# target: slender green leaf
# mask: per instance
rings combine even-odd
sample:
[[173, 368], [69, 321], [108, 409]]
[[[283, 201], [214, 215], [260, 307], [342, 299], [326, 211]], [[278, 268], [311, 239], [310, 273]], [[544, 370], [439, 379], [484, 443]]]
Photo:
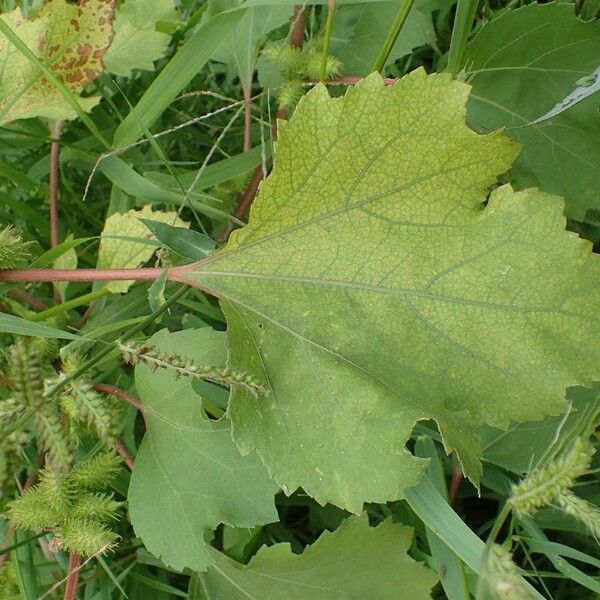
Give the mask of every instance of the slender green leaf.
[[181, 227], [175, 227], [166, 223], [141, 218], [141, 220], [161, 243], [174, 252], [183, 257], [195, 260], [199, 260], [207, 256], [216, 247], [216, 243], [211, 238], [196, 231]]
[[220, 14], [198, 28], [173, 57], [146, 91], [134, 109], [118, 127], [114, 136], [114, 147], [121, 147], [135, 142], [143, 133], [145, 127], [150, 127], [182, 90], [202, 68], [218, 46], [226, 39], [226, 35], [243, 16], [244, 10]]
[[56, 328], [29, 321], [20, 317], [3, 313], [0, 313], [0, 331], [16, 335], [33, 336], [38, 337], [78, 340], [82, 337]]

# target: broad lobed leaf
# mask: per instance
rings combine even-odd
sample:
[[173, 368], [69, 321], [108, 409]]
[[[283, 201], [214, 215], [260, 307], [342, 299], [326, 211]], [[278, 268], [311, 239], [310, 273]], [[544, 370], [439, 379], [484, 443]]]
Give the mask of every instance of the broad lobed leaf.
[[[146, 409], [146, 434], [137, 454], [128, 495], [131, 522], [136, 532], [150, 551], [168, 565], [177, 569], [205, 570], [214, 560], [206, 544], [213, 529], [220, 523], [243, 527], [250, 527], [278, 520], [274, 503], [275, 486], [257, 456], [242, 457], [232, 441], [230, 423], [225, 419], [209, 420], [201, 410], [200, 397], [193, 391], [191, 381], [183, 377], [175, 380], [171, 371], [161, 369], [153, 373], [147, 365], [138, 364], [135, 371], [136, 390]], [[226, 342], [224, 333], [205, 328], [200, 330], [189, 329], [173, 334], [164, 329], [153, 336], [149, 342], [161, 352], [175, 352], [200, 364], [224, 364], [226, 357]]]
[[534, 123], [569, 95], [598, 68], [600, 52], [600, 20], [584, 22], [576, 16], [574, 5], [566, 3], [532, 4], [507, 12], [481, 28], [465, 52], [465, 68], [473, 86], [468, 107], [468, 121], [476, 130], [487, 131], [506, 126], [508, 134], [524, 146], [511, 172], [512, 181], [519, 187], [538, 186], [545, 190], [565, 197], [568, 217], [582, 221], [600, 213], [600, 119], [597, 96], [589, 97], [548, 120]]
[[433, 572], [406, 555], [412, 540], [412, 528], [387, 520], [376, 527], [370, 527], [367, 514], [361, 516], [348, 518], [333, 532], [326, 532], [300, 555], [294, 555], [286, 543], [261, 548], [248, 565], [241, 565], [214, 550], [216, 564], [205, 574], [199, 574], [195, 585], [202, 585], [203, 597], [233, 600], [253, 598], [268, 598], [272, 600], [304, 600], [308, 598], [323, 600], [342, 600], [350, 598], [376, 598], [380, 600], [392, 600], [400, 597], [415, 600], [431, 599], [430, 592], [438, 579]]
[[271, 391], [259, 399], [234, 389], [229, 408], [235, 441], [244, 453], [257, 450], [279, 484], [289, 491], [301, 486], [313, 497], [359, 513], [364, 501], [382, 502], [402, 497], [405, 489], [418, 483], [427, 462], [409, 454], [404, 446], [416, 421], [431, 418], [439, 425], [447, 451], [456, 450], [467, 475], [477, 483], [481, 472], [477, 427], [485, 423], [498, 427], [562, 412], [566, 387], [600, 376], [600, 361], [597, 284], [600, 280], [598, 256], [591, 256], [591, 245], [564, 231], [563, 202], [536, 189], [515, 193], [508, 185], [495, 190], [484, 208], [485, 192], [510, 165], [519, 149], [500, 132], [481, 137], [465, 126], [465, 104], [470, 88], [443, 75], [427, 76], [419, 69], [387, 89], [378, 74], [371, 76], [335, 100], [319, 85], [304, 98], [290, 122], [282, 124], [273, 173], [263, 185], [246, 228], [235, 233], [225, 251], [179, 273], [179, 277], [220, 295], [229, 325], [231, 367], [257, 375]]

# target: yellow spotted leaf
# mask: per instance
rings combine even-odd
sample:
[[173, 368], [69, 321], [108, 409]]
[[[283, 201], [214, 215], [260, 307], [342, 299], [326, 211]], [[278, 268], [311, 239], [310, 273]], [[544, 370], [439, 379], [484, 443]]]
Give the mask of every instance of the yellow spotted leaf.
[[[77, 4], [69, 3], [64, 0], [49, 0], [32, 19], [24, 18], [19, 8], [0, 17], [27, 46], [39, 61], [46, 67], [76, 96], [104, 71], [103, 57], [113, 37], [114, 0], [83, 0]], [[64, 99], [57, 87], [25, 56], [4, 36], [0, 36], [0, 124], [19, 119], [40, 116], [60, 120], [71, 119], [78, 115]], [[89, 110], [98, 102], [99, 97], [78, 98], [83, 110]]]

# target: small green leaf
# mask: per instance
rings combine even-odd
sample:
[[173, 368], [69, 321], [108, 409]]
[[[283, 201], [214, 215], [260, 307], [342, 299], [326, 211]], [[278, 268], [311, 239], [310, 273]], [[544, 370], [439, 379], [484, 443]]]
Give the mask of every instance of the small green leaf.
[[166, 300], [164, 295], [167, 279], [167, 272], [163, 271], [159, 277], [152, 283], [148, 289], [148, 295], [150, 310], [153, 312], [157, 310]]
[[[78, 257], [74, 249], [71, 247], [63, 253], [54, 261], [53, 268], [58, 269], [74, 269], [77, 267]], [[55, 285], [64, 303], [67, 288], [69, 284], [68, 282], [56, 282]], [[73, 242], [73, 234], [69, 234], [64, 241], [67, 243]]]
[[[134, 528], [149, 551], [173, 568], [203, 570], [214, 562], [206, 543], [209, 534], [220, 522], [244, 528], [275, 521], [278, 517], [274, 505], [275, 486], [257, 457], [253, 456], [242, 457], [232, 441], [230, 424], [227, 419], [209, 420], [202, 411], [200, 398], [192, 389], [190, 379], [183, 376], [176, 380], [167, 369], [152, 370], [144, 364], [138, 364], [135, 371], [136, 389], [145, 408], [147, 431], [136, 458], [128, 496], [131, 520]], [[185, 330], [172, 335], [165, 329], [152, 337], [149, 342], [161, 352], [175, 352], [200, 364], [224, 364], [226, 359], [226, 339], [223, 333], [206, 328], [199, 330]]]
[[[61, 0], [49, 0], [31, 20], [24, 19], [19, 8], [0, 17], [29, 48], [43, 65], [51, 70], [61, 83], [77, 96], [104, 70], [102, 59], [112, 38], [112, 25], [115, 0], [84, 0], [77, 5]], [[62, 94], [40, 71], [38, 67], [13, 46], [5, 36], [0, 36], [0, 61], [3, 66], [0, 77], [0, 123], [6, 123], [14, 120], [39, 116], [60, 120], [76, 118], [77, 114], [64, 100]], [[83, 110], [89, 110], [98, 102], [99, 97], [78, 98]]]
[[[226, 37], [226, 42], [216, 49], [213, 57], [217, 60], [235, 66], [238, 75], [242, 86], [245, 90], [249, 90], [251, 86], [260, 43], [267, 35], [271, 31], [281, 26], [289, 20], [290, 12], [288, 7], [275, 5], [249, 8], [239, 22], [232, 28]], [[210, 0], [207, 14], [209, 18], [243, 4], [242, 0]]]
[[261, 548], [248, 565], [242, 565], [215, 551], [216, 565], [191, 581], [190, 597], [195, 586], [202, 587], [206, 598], [226, 598], [230, 600], [246, 600], [250, 598], [267, 598], [271, 600], [342, 600], [350, 598], [375, 598], [379, 600], [396, 600], [400, 597], [413, 600], [428, 600], [438, 577], [432, 571], [410, 558], [407, 554], [412, 538], [412, 528], [388, 520], [373, 528], [369, 527], [367, 514], [357, 517], [349, 517], [333, 532], [326, 532], [300, 555], [293, 554], [286, 543]]
[[114, 25], [115, 35], [112, 43], [106, 54], [104, 62], [108, 71], [117, 75], [128, 76], [133, 69], [154, 70], [154, 61], [162, 57], [170, 42], [170, 35], [157, 31], [157, 22], [162, 21], [176, 21], [179, 17], [172, 0], [153, 0], [149, 2], [138, 2], [129, 0], [118, 6]]
[[[391, 23], [399, 9], [399, 1], [386, 1], [373, 4], [366, 4], [343, 6], [338, 7], [335, 14], [332, 37], [332, 52], [342, 63], [344, 73], [355, 75], [368, 75], [384, 40]], [[411, 52], [413, 48], [425, 45], [435, 39], [435, 33], [430, 15], [413, 6], [385, 64], [389, 64]]]
[[158, 221], [140, 218], [140, 219], [161, 243], [180, 256], [194, 260], [199, 260], [206, 257], [216, 247], [216, 243], [211, 238], [196, 231], [181, 227], [177, 227]]

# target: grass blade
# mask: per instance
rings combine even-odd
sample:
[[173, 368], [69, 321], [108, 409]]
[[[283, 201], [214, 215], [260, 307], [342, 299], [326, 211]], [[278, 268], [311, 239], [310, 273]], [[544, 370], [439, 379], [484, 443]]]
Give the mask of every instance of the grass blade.
[[144, 133], [144, 127], [149, 128], [183, 89], [201, 69], [217, 47], [226, 39], [226, 34], [239, 22], [246, 10], [236, 10], [222, 13], [208, 21], [189, 38], [146, 91], [134, 109], [118, 127], [114, 136], [114, 143], [115, 147], [125, 146], [134, 142]]
[[[485, 544], [459, 517], [443, 498], [428, 476], [426, 475], [418, 485], [406, 491], [406, 500], [412, 509], [428, 528], [432, 531], [471, 569], [479, 574], [482, 569], [482, 559], [484, 554]], [[546, 600], [531, 586], [525, 582], [533, 597], [539, 600]]]

